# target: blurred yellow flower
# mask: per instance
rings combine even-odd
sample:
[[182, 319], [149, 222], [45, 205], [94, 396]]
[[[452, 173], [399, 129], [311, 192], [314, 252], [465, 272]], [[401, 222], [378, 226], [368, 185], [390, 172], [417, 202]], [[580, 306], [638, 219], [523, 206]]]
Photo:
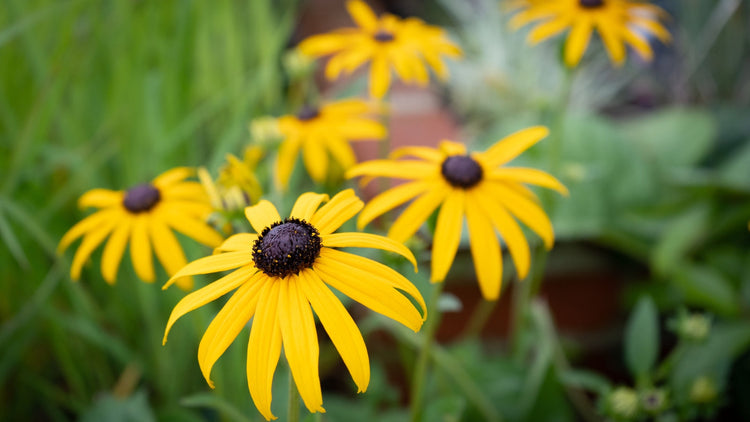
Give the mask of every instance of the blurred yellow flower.
[[[570, 28], [564, 51], [564, 59], [567, 66], [574, 67], [579, 63], [589, 43], [592, 31], [597, 30], [612, 62], [619, 67], [624, 63], [626, 55], [626, 45], [630, 46], [644, 59], [650, 61], [653, 55], [647, 36], [653, 35], [665, 43], [671, 40], [670, 34], [659, 22], [659, 18], [664, 18], [668, 16], [664, 10], [657, 6], [644, 2], [630, 0], [525, 0], [526, 5], [520, 5], [521, 11], [513, 17], [510, 23], [512, 28], [517, 29], [532, 22], [538, 21], [538, 25], [528, 34], [528, 41], [533, 45]], [[514, 5], [517, 9], [519, 1], [514, 1]]]
[[[530, 264], [530, 254], [528, 242], [514, 217], [528, 226], [542, 238], [547, 248], [552, 246], [554, 238], [551, 222], [540, 206], [533, 192], [523, 185], [524, 183], [546, 187], [567, 194], [567, 189], [551, 175], [532, 168], [508, 168], [502, 166], [546, 136], [549, 131], [544, 127], [533, 127], [512, 134], [496, 143], [485, 152], [468, 154], [463, 144], [443, 140], [438, 149], [426, 147], [404, 147], [393, 152], [391, 159], [370, 161], [359, 164], [347, 172], [347, 177], [367, 176], [367, 180], [374, 177], [388, 177], [408, 180], [408, 182], [382, 193], [369, 201], [358, 218], [360, 229], [380, 215], [412, 199], [416, 198], [391, 225], [387, 235], [400, 243], [410, 238], [436, 209], [440, 207], [432, 247], [431, 280], [435, 282], [444, 280], [453, 262], [460, 241], [464, 215], [467, 219], [472, 254], [479, 284], [484, 297], [489, 301], [499, 298], [502, 276], [502, 263], [500, 247], [495, 233], [496, 229], [507, 244], [520, 279], [526, 278]], [[418, 159], [398, 159], [405, 156], [412, 156]]]
[[[217, 250], [218, 254], [191, 262], [171, 278], [164, 288], [180, 277], [236, 269], [227, 275], [182, 299], [173, 310], [166, 327], [164, 341], [171, 327], [178, 318], [233, 290], [237, 289], [208, 327], [199, 345], [198, 357], [200, 368], [210, 386], [210, 369], [252, 317], [247, 355], [247, 377], [250, 394], [260, 413], [268, 420], [275, 418], [271, 411], [271, 388], [274, 373], [283, 347], [295, 383], [309, 412], [324, 412], [318, 369], [319, 348], [313, 312], [314, 311], [343, 360], [360, 392], [366, 391], [370, 378], [369, 359], [364, 341], [356, 324], [330, 287], [366, 306], [405, 325], [415, 331], [419, 330], [425, 318], [425, 303], [417, 288], [397, 272], [375, 261], [335, 249], [341, 247], [362, 247], [382, 249], [400, 254], [417, 266], [413, 255], [405, 246], [386, 237], [362, 233], [333, 233], [362, 209], [363, 204], [351, 189], [336, 194], [326, 205], [327, 194], [303, 193], [293, 206], [290, 218], [282, 219], [274, 206], [265, 200], [245, 209], [246, 217], [257, 234], [244, 233], [231, 236]], [[410, 295], [421, 306], [421, 313], [401, 291]]]
[[[204, 222], [211, 210], [207, 195], [200, 183], [184, 180], [194, 173], [192, 169], [181, 167], [164, 172], [150, 183], [137, 185], [123, 192], [105, 189], [93, 189], [82, 195], [78, 201], [81, 208], [92, 207], [101, 209], [74, 225], [63, 237], [57, 251], [62, 252], [73, 242], [79, 238], [83, 239], [75, 254], [71, 268], [71, 279], [79, 280], [82, 267], [96, 248], [109, 236], [102, 255], [101, 271], [104, 279], [111, 284], [115, 282], [119, 265], [129, 241], [131, 259], [138, 277], [147, 282], [154, 282], [155, 276], [152, 261], [152, 249], [168, 274], [172, 276], [187, 263], [183, 250], [172, 230], [177, 231], [206, 245], [216, 247], [223, 241], [223, 237]], [[192, 277], [177, 278], [178, 286], [187, 290], [192, 288]]]
[[378, 18], [362, 0], [350, 0], [345, 5], [358, 28], [344, 28], [325, 34], [312, 36], [302, 42], [299, 46], [300, 51], [310, 56], [317, 57], [334, 54], [328, 62], [325, 71], [326, 79], [333, 80], [342, 74], [349, 74], [370, 60], [369, 90], [372, 97], [379, 99], [385, 95], [390, 85], [392, 68], [398, 77], [405, 82], [426, 86], [430, 80], [425, 62], [443, 80], [448, 77], [448, 70], [441, 56], [460, 57], [462, 53], [459, 47], [452, 43], [441, 28], [429, 25], [416, 18], [401, 19], [388, 13]]
[[278, 119], [279, 129], [284, 139], [279, 149], [276, 176], [281, 188], [286, 189], [298, 154], [301, 148], [305, 166], [312, 179], [321, 184], [326, 178], [329, 168], [329, 154], [345, 170], [356, 164], [356, 158], [349, 142], [370, 139], [380, 140], [386, 136], [387, 130], [381, 123], [366, 116], [373, 111], [373, 107], [361, 100], [352, 99], [329, 103], [318, 108], [304, 107], [295, 115], [286, 115]]

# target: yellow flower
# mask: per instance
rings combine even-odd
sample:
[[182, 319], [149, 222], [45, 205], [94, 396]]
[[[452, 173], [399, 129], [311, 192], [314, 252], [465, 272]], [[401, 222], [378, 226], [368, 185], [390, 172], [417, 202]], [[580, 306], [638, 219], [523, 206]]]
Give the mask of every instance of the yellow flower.
[[295, 115], [287, 115], [279, 118], [279, 129], [284, 139], [279, 149], [276, 170], [276, 177], [282, 188], [286, 189], [298, 154], [301, 148], [305, 166], [312, 179], [318, 183], [324, 182], [329, 168], [329, 154], [345, 170], [356, 164], [356, 158], [349, 142], [368, 139], [383, 139], [388, 132], [383, 125], [366, 116], [373, 109], [367, 102], [352, 99], [329, 103], [318, 108], [304, 107]]
[[[138, 277], [147, 282], [154, 282], [155, 276], [152, 261], [152, 249], [168, 274], [173, 275], [187, 263], [184, 253], [172, 230], [177, 231], [206, 245], [216, 247], [223, 241], [223, 237], [204, 222], [212, 210], [201, 183], [184, 180], [193, 173], [192, 169], [180, 167], [165, 172], [149, 183], [137, 185], [125, 191], [116, 191], [105, 189], [93, 189], [82, 195], [79, 200], [80, 208], [92, 207], [100, 209], [76, 224], [63, 236], [58, 247], [60, 253], [77, 239], [84, 237], [74, 257], [71, 269], [71, 279], [79, 279], [82, 267], [96, 248], [109, 236], [102, 255], [101, 271], [104, 279], [111, 284], [115, 282], [118, 269], [126, 246], [129, 241], [131, 259]], [[184, 289], [192, 289], [192, 279], [187, 277], [178, 279], [179, 286]]]
[[[474, 265], [481, 290], [486, 300], [495, 300], [499, 297], [502, 275], [502, 262], [500, 249], [495, 230], [503, 237], [513, 259], [519, 278], [526, 278], [530, 264], [529, 244], [514, 217], [524, 223], [542, 238], [547, 248], [551, 248], [554, 238], [551, 222], [540, 207], [535, 195], [523, 183], [546, 187], [567, 194], [566, 188], [550, 174], [531, 168], [507, 168], [502, 166], [547, 135], [549, 131], [544, 127], [533, 127], [515, 133], [499, 141], [485, 152], [468, 154], [463, 144], [443, 140], [438, 149], [426, 147], [404, 147], [393, 152], [392, 159], [364, 162], [349, 170], [347, 177], [366, 176], [367, 180], [374, 177], [388, 177], [410, 180], [405, 183], [378, 195], [367, 204], [358, 218], [358, 227], [363, 227], [378, 216], [416, 197], [393, 223], [387, 235], [397, 241], [403, 242], [412, 236], [436, 208], [440, 207], [432, 249], [431, 280], [435, 282], [444, 280], [451, 266], [460, 241], [463, 219], [466, 215]], [[418, 159], [398, 160], [403, 156], [412, 156]]]
[[644, 59], [650, 61], [654, 55], [645, 35], [653, 35], [665, 43], [671, 40], [669, 32], [659, 23], [658, 19], [667, 17], [667, 13], [657, 6], [648, 3], [631, 0], [527, 0], [526, 8], [511, 19], [510, 26], [515, 29], [535, 21], [540, 23], [528, 34], [528, 41], [534, 45], [571, 27], [565, 46], [564, 57], [566, 65], [573, 67], [577, 65], [588, 45], [592, 31], [597, 30], [612, 62], [618, 66], [623, 65], [626, 54], [626, 44], [630, 46]]
[[369, 90], [372, 97], [380, 99], [385, 95], [390, 85], [392, 68], [400, 79], [408, 83], [414, 82], [425, 87], [429, 81], [428, 71], [425, 63], [430, 66], [437, 76], [443, 80], [448, 77], [448, 70], [441, 56], [458, 57], [462, 54], [460, 48], [450, 41], [441, 28], [429, 25], [416, 18], [401, 19], [387, 13], [379, 19], [364, 2], [359, 0], [351, 0], [346, 3], [348, 11], [359, 28], [345, 28], [326, 34], [313, 36], [305, 40], [299, 45], [299, 49], [305, 54], [316, 57], [334, 54], [328, 62], [325, 71], [326, 79], [333, 80], [342, 74], [349, 74], [370, 60]]
[[[413, 255], [405, 246], [385, 237], [361, 233], [333, 233], [363, 208], [363, 204], [350, 188], [336, 195], [319, 209], [320, 204], [328, 199], [327, 195], [311, 193], [300, 195], [293, 207], [290, 218], [282, 219], [274, 206], [265, 199], [245, 210], [247, 219], [258, 234], [241, 233], [230, 237], [217, 250], [218, 254], [194, 261], [178, 272], [164, 287], [168, 287], [177, 277], [236, 269], [227, 275], [182, 299], [174, 308], [167, 324], [164, 340], [175, 321], [185, 314], [233, 290], [237, 289], [208, 327], [199, 345], [198, 357], [200, 368], [210, 386], [210, 369], [252, 317], [247, 355], [247, 379], [251, 396], [260, 413], [268, 420], [275, 418], [271, 411], [271, 387], [282, 346], [296, 385], [309, 412], [324, 412], [318, 369], [319, 350], [313, 310], [340, 354], [360, 392], [366, 391], [370, 377], [369, 360], [365, 343], [354, 321], [332, 291], [330, 286], [360, 303], [417, 331], [425, 319], [425, 302], [416, 287], [398, 273], [382, 264], [335, 248], [344, 247], [378, 248], [401, 254], [417, 266]], [[422, 308], [421, 314], [407, 297], [398, 290], [408, 293]]]

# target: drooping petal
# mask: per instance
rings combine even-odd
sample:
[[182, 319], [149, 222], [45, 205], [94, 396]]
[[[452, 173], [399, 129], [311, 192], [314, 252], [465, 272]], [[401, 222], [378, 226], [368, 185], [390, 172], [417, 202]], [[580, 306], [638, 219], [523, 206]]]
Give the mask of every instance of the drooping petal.
[[590, 19], [580, 19], [574, 24], [565, 44], [564, 56], [566, 65], [570, 67], [575, 67], [580, 61], [588, 45], [592, 30], [592, 23]]
[[412, 156], [435, 163], [442, 163], [446, 158], [444, 154], [440, 152], [440, 150], [434, 148], [417, 146], [409, 146], [405, 147], [401, 147], [394, 150], [390, 153], [389, 158], [396, 159], [406, 156]]
[[432, 188], [412, 202], [401, 214], [394, 222], [388, 232], [388, 236], [402, 243], [411, 237], [443, 201], [452, 190], [446, 183], [435, 183]]
[[211, 370], [216, 361], [226, 350], [245, 326], [255, 312], [261, 289], [268, 280], [264, 274], [257, 272], [248, 279], [244, 283], [232, 296], [217, 314], [207, 328], [199, 344], [198, 359], [202, 374], [210, 387], [214, 389], [214, 385], [210, 378]]
[[142, 280], [150, 283], [155, 280], [153, 264], [152, 252], [148, 234], [149, 215], [143, 213], [134, 216], [130, 242], [130, 249], [131, 259], [137, 275]]
[[223, 236], [203, 221], [191, 217], [179, 212], [172, 207], [160, 207], [157, 212], [162, 221], [177, 231], [201, 243], [210, 247], [218, 247], [224, 240]]
[[309, 137], [302, 147], [303, 153], [303, 159], [306, 169], [313, 180], [317, 183], [322, 183], [325, 179], [328, 168], [328, 156], [323, 145], [324, 140], [318, 137]]
[[334, 233], [321, 236], [322, 244], [325, 247], [354, 247], [375, 248], [385, 250], [399, 254], [409, 260], [414, 265], [415, 271], [417, 268], [417, 263], [415, 258], [411, 251], [404, 245], [389, 238], [382, 236], [366, 233], [356, 233], [350, 232], [348, 233]]
[[304, 282], [297, 276], [293, 275], [276, 283], [280, 284], [279, 293], [278, 319], [281, 330], [285, 355], [290, 367], [294, 381], [305, 405], [310, 412], [325, 412], [322, 406], [322, 394], [318, 370], [319, 348], [314, 319], [308, 300], [300, 290], [299, 284]]
[[347, 189], [337, 194], [327, 203], [322, 207], [316, 211], [310, 220], [310, 223], [317, 228], [321, 235], [332, 233], [339, 228], [342, 224], [350, 219], [355, 215], [363, 208], [364, 204], [354, 193], [353, 189]]
[[[159, 219], [154, 218], [149, 221], [149, 231], [151, 240], [156, 255], [169, 276], [173, 275], [187, 264], [187, 261], [183, 249], [174, 235], [167, 225]], [[185, 290], [191, 289], [193, 285], [193, 281], [191, 277], [183, 277], [176, 281], [179, 287]]]
[[370, 200], [363, 209], [358, 218], [357, 225], [360, 230], [375, 218], [406, 202], [430, 189], [435, 184], [422, 181], [414, 181], [397, 186], [382, 193]]
[[132, 220], [129, 218], [122, 218], [115, 227], [110, 236], [104, 248], [102, 256], [101, 268], [103, 277], [107, 283], [112, 284], [115, 282], [120, 263], [126, 247], [130, 235]]
[[177, 167], [163, 173], [157, 177], [152, 181], [153, 185], [161, 190], [169, 187], [174, 184], [179, 182], [191, 176], [195, 173], [194, 169], [187, 167]]
[[390, 85], [391, 73], [386, 58], [381, 55], [374, 56], [370, 66], [369, 89], [370, 96], [376, 99], [382, 99], [387, 92]]
[[398, 161], [386, 160], [371, 160], [357, 165], [346, 172], [346, 178], [352, 178], [362, 176], [387, 177], [403, 179], [420, 179], [439, 176], [441, 168], [433, 163], [413, 160], [402, 160]]
[[78, 201], [78, 206], [81, 208], [95, 207], [93, 208], [105, 208], [114, 206], [120, 204], [124, 197], [124, 191], [117, 191], [106, 189], [92, 189], [83, 194]]
[[298, 136], [294, 136], [286, 139], [279, 148], [277, 159], [276, 172], [276, 177], [280, 186], [285, 190], [287, 189], [290, 177], [294, 168], [298, 153], [302, 143], [302, 139]]
[[453, 190], [444, 201], [438, 214], [432, 251], [431, 274], [431, 281], [436, 282], [444, 280], [452, 264], [459, 245], [463, 220], [465, 196], [465, 190]]
[[538, 204], [520, 194], [497, 183], [489, 183], [484, 186], [488, 191], [492, 192], [492, 197], [499, 199], [504, 207], [514, 216], [530, 228], [541, 237], [547, 249], [551, 248], [554, 242], [554, 233], [552, 225], [548, 217]]
[[635, 33], [629, 29], [625, 28], [621, 31], [621, 35], [624, 41], [634, 49], [644, 60], [649, 61], [653, 60], [653, 52], [648, 41], [643, 38]]
[[218, 247], [216, 248], [214, 252], [237, 252], [241, 251], [249, 253], [252, 253], [252, 248], [258, 237], [258, 234], [243, 233], [239, 233], [229, 237]]
[[266, 200], [261, 200], [255, 205], [244, 208], [246, 217], [251, 224], [254, 230], [259, 234], [267, 227], [271, 226], [274, 223], [282, 220], [275, 206], [270, 202]]
[[202, 184], [198, 182], [183, 182], [172, 185], [168, 189], [163, 189], [162, 195], [162, 199], [169, 200], [205, 201], [207, 202], [208, 196], [206, 190]]
[[94, 213], [75, 224], [72, 228], [68, 230], [62, 238], [57, 248], [57, 252], [61, 253], [73, 242], [88, 232], [89, 232], [100, 226], [103, 222], [118, 218], [122, 213], [122, 209], [118, 208], [101, 210]]
[[345, 138], [341, 136], [330, 136], [327, 140], [327, 148], [334, 160], [339, 164], [342, 169], [346, 170], [354, 166], [357, 161], [356, 157], [352, 148]]
[[259, 271], [253, 266], [249, 265], [238, 269], [215, 281], [200, 289], [189, 294], [181, 299], [173, 309], [167, 323], [163, 339], [163, 344], [166, 343], [168, 334], [173, 324], [182, 316], [218, 298], [235, 289], [253, 277]]
[[327, 55], [335, 52], [347, 47], [351, 41], [345, 34], [331, 33], [329, 34], [322, 34], [311, 36], [300, 43], [297, 48], [301, 52], [305, 55], [314, 57]]
[[497, 300], [501, 291], [502, 275], [502, 258], [499, 243], [489, 218], [478, 207], [466, 206], [466, 215], [473, 261], [478, 281], [483, 297], [487, 300]]
[[314, 270], [324, 282], [352, 299], [373, 310], [399, 322], [416, 332], [421, 328], [424, 318], [407, 298], [392, 287], [372, 274], [366, 269], [357, 268], [343, 263], [335, 258], [336, 254], [342, 252], [324, 248], [315, 264]]
[[527, 39], [530, 44], [534, 45], [544, 40], [554, 36], [560, 33], [570, 25], [570, 21], [568, 19], [560, 18], [551, 19], [539, 24], [528, 34]]
[[105, 239], [112, 231], [120, 220], [121, 219], [114, 219], [102, 222], [102, 224], [91, 230], [85, 235], [74, 256], [71, 266], [71, 278], [74, 280], [78, 280], [83, 266], [93, 252]]
[[507, 136], [496, 143], [485, 152], [476, 154], [487, 165], [491, 167], [496, 167], [507, 163], [512, 160], [545, 137], [549, 135], [549, 130], [543, 126], [536, 126], [521, 130]]
[[228, 252], [204, 257], [189, 263], [172, 276], [162, 288], [166, 289], [178, 279], [184, 276], [202, 274], [206, 274], [233, 269], [249, 264], [253, 262], [252, 254], [245, 251], [239, 251], [235, 252]]
[[365, 392], [369, 384], [370, 374], [369, 358], [364, 340], [356, 324], [339, 300], [322, 281], [314, 271], [309, 269], [301, 271], [299, 287], [307, 298], [331, 340], [341, 356], [358, 389], [358, 393]]
[[568, 194], [567, 188], [554, 177], [543, 171], [531, 168], [525, 168], [515, 167], [513, 168], [500, 168], [490, 171], [486, 178], [490, 180], [521, 183], [526, 183], [556, 190], [564, 195]]
[[365, 139], [373, 139], [378, 140], [387, 136], [387, 128], [377, 121], [353, 117], [348, 117], [337, 125], [338, 131], [346, 138], [353, 141]]
[[276, 419], [271, 410], [273, 376], [281, 354], [282, 337], [278, 314], [280, 281], [270, 280], [265, 282], [258, 301], [250, 333], [247, 354], [247, 377], [250, 394], [256, 407], [266, 420]]

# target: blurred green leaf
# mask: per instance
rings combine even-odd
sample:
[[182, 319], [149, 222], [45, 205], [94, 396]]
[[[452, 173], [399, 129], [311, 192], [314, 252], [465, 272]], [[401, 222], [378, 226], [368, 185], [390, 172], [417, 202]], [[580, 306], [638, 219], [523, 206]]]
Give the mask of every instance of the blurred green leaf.
[[180, 402], [182, 405], [190, 407], [205, 407], [213, 409], [224, 416], [229, 420], [237, 422], [250, 422], [253, 420], [245, 415], [231, 403], [227, 401], [216, 393], [209, 392], [207, 393], [199, 393], [182, 398]]
[[462, 416], [466, 409], [466, 400], [464, 397], [457, 395], [451, 395], [435, 398], [428, 401], [424, 410], [424, 415], [423, 420], [427, 421], [454, 422], [458, 422], [462, 420]]
[[709, 215], [708, 208], [705, 204], [700, 204], [689, 209], [669, 222], [658, 241], [651, 256], [652, 265], [658, 274], [664, 275], [672, 272], [681, 264], [689, 250], [704, 236], [708, 225], [708, 219]]
[[576, 369], [569, 369], [559, 374], [560, 381], [567, 386], [594, 392], [599, 395], [605, 394], [611, 387], [611, 383], [606, 377], [591, 371]]
[[717, 132], [715, 121], [710, 113], [704, 110], [673, 107], [648, 113], [636, 118], [630, 119], [622, 123], [622, 132], [630, 142], [639, 147], [643, 153], [655, 160], [659, 165], [680, 167], [696, 164], [706, 155]]
[[647, 378], [656, 361], [659, 347], [659, 338], [658, 315], [657, 310], [650, 296], [644, 296], [637, 303], [629, 318], [626, 326], [624, 343], [626, 364], [634, 378], [639, 381]]
[[99, 422], [103, 421], [112, 422], [153, 422], [156, 420], [152, 410], [148, 402], [146, 394], [143, 390], [139, 390], [131, 396], [123, 399], [112, 396], [110, 393], [102, 393], [94, 402], [91, 408], [85, 411], [81, 417], [79, 422]]
[[750, 140], [747, 140], [723, 165], [718, 168], [718, 177], [721, 182], [728, 185], [746, 189], [750, 189]]
[[721, 315], [729, 316], [736, 315], [739, 311], [738, 295], [729, 281], [716, 269], [708, 266], [696, 264], [685, 264], [676, 271], [672, 279], [676, 286], [680, 288], [685, 296], [685, 300], [688, 304], [701, 306]]

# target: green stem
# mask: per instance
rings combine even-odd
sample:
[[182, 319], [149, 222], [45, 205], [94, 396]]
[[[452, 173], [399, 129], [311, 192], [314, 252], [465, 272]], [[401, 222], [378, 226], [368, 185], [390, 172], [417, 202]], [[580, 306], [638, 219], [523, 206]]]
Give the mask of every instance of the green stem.
[[300, 418], [300, 397], [291, 371], [291, 367], [288, 367], [289, 388], [288, 399], [288, 422], [298, 422]]
[[469, 321], [464, 331], [463, 336], [464, 339], [478, 339], [488, 320], [497, 305], [498, 300], [487, 301], [489, 300], [480, 299], [479, 305], [475, 306]]
[[427, 368], [431, 354], [431, 350], [442, 315], [438, 307], [438, 301], [443, 289], [443, 282], [434, 285], [427, 309], [429, 309], [430, 314], [425, 322], [424, 333], [417, 360], [411, 388], [411, 400], [410, 421], [415, 422], [420, 420], [422, 412], [424, 383], [426, 379]]

